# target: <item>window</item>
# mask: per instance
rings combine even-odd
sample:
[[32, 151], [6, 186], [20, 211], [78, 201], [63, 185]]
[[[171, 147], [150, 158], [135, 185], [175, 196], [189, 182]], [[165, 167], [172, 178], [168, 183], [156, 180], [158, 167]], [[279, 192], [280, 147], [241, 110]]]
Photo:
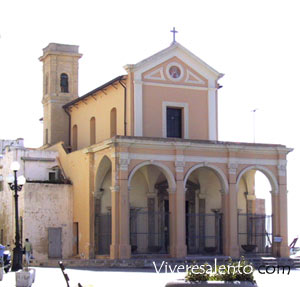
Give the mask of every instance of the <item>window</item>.
[[182, 109], [180, 108], [174, 108], [168, 107], [167, 110], [167, 137], [177, 138], [181, 138], [182, 136]]
[[162, 137], [171, 137], [189, 139], [189, 108], [188, 103], [180, 102], [173, 102], [164, 101], [162, 104]]
[[90, 145], [92, 145], [96, 143], [96, 126], [95, 117], [92, 117], [90, 120]]
[[67, 93], [69, 92], [69, 88], [68, 85], [69, 87], [68, 80], [68, 75], [64, 73], [62, 73], [60, 77], [60, 82], [61, 92], [63, 93]]
[[110, 132], [111, 130], [110, 136], [112, 137], [116, 135], [117, 133], [117, 113], [116, 108], [114, 108], [111, 110], [110, 119]]
[[72, 149], [73, 151], [77, 150], [78, 144], [78, 132], [77, 125], [74, 125], [72, 129]]
[[51, 182], [55, 182], [56, 180], [56, 176], [55, 172], [49, 172], [49, 181]]

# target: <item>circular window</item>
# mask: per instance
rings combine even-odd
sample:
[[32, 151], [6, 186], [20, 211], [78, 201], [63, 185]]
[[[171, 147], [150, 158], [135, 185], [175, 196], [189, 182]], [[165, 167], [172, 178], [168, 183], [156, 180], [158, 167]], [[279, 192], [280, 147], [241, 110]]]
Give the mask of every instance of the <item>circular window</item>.
[[181, 71], [179, 67], [177, 66], [172, 65], [169, 69], [169, 72], [170, 76], [174, 79], [178, 79], [181, 75]]

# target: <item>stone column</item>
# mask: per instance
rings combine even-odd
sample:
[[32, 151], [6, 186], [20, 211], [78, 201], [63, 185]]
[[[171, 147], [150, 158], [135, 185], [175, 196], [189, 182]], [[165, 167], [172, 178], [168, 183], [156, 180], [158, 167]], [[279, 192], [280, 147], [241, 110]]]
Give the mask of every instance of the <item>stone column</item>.
[[169, 229], [170, 243], [170, 253], [171, 257], [176, 257], [176, 241], [177, 243], [176, 236], [176, 201], [175, 190], [174, 190], [170, 188], [168, 189], [169, 201], [169, 206], [170, 218], [169, 225], [170, 231]]
[[236, 176], [237, 164], [228, 164], [229, 174], [229, 188], [228, 193], [223, 192], [222, 201], [222, 206], [224, 218], [223, 223], [224, 221], [224, 254], [231, 257], [235, 258], [239, 257], [238, 233], [238, 222], [237, 201], [237, 197]]
[[176, 238], [175, 253], [177, 258], [181, 258], [186, 256], [187, 254], [186, 237], [186, 224], [185, 203], [185, 190], [183, 182], [183, 180], [176, 180], [176, 194], [175, 198], [176, 212]]
[[172, 257], [181, 258], [187, 256], [186, 235], [186, 223], [185, 200], [185, 188], [183, 180], [185, 163], [184, 158], [184, 153], [183, 149], [179, 148], [176, 151], [176, 160], [174, 164], [176, 173], [176, 189], [172, 204], [173, 209], [175, 213], [173, 216], [174, 234], [175, 238], [172, 253]]
[[129, 158], [128, 149], [123, 147], [122, 146], [118, 152], [122, 152], [121, 156], [115, 159], [116, 176], [115, 179], [119, 188], [119, 198], [116, 206], [118, 207], [118, 215], [119, 217], [117, 221], [119, 225], [118, 226], [119, 240], [118, 245], [118, 259], [128, 259], [131, 257], [130, 234], [130, 212], [129, 199], [128, 176], [128, 166], [130, 162]]
[[[272, 190], [271, 195], [272, 193], [272, 212], [273, 216], [272, 221], [273, 246], [272, 251], [273, 256], [284, 257], [289, 257], [288, 237], [287, 218], [287, 192], [286, 169], [286, 162], [281, 162], [278, 166], [278, 190]], [[274, 242], [274, 236], [283, 238], [281, 242]]]
[[119, 186], [115, 185], [111, 187], [111, 225], [112, 223], [111, 232], [111, 237], [110, 254], [110, 258], [113, 259], [118, 259], [119, 257], [119, 236], [120, 238], [119, 231]]

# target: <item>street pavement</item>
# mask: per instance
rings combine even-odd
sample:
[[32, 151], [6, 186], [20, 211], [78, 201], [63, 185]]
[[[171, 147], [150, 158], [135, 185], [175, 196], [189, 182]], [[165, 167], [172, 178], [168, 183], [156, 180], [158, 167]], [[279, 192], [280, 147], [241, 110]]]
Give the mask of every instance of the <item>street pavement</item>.
[[[117, 286], [144, 287], [163, 287], [168, 282], [184, 278], [186, 272], [176, 273], [156, 273], [154, 269], [127, 269], [113, 269], [79, 268], [66, 268], [65, 272], [67, 273], [70, 279], [69, 283], [71, 287], [77, 287], [79, 282], [83, 287], [102, 287], [109, 286], [113, 287]], [[300, 269], [293, 269], [289, 275], [281, 274], [263, 275], [255, 271], [255, 278], [259, 287], [300, 287]], [[36, 267], [36, 280], [32, 287], [66, 287], [67, 285], [62, 273], [59, 268]], [[15, 287], [15, 272], [10, 272], [6, 274], [5, 273], [2, 281], [0, 281], [0, 287]]]

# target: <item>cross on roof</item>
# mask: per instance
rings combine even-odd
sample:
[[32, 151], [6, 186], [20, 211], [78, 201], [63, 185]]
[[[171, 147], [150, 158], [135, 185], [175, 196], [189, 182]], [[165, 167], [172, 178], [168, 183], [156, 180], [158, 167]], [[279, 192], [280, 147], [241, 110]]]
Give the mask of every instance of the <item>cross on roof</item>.
[[173, 27], [173, 30], [169, 31], [173, 33], [173, 43], [177, 42], [176, 41], [175, 38], [175, 34], [179, 32], [175, 30], [175, 27]]

